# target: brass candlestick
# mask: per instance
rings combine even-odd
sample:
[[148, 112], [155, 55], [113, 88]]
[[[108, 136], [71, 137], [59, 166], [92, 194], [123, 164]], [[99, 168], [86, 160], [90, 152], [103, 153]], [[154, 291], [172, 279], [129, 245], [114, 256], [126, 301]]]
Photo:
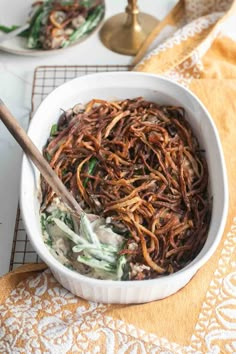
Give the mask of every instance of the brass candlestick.
[[158, 24], [158, 20], [154, 17], [148, 14], [144, 13], [140, 13], [137, 4], [137, 0], [128, 0], [128, 5], [126, 8], [126, 13], [121, 13], [112, 17], [106, 21], [102, 28], [101, 27], [100, 36], [101, 40], [105, 46], [113, 51], [123, 54], [128, 55], [135, 55], [144, 41], [147, 36], [154, 28]]

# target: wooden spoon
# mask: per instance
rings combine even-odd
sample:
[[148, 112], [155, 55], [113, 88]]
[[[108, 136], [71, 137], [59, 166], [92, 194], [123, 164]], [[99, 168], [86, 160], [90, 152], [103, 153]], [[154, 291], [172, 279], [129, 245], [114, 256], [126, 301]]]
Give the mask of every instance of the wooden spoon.
[[75, 217], [79, 218], [83, 211], [73, 196], [68, 190], [51, 167], [48, 163], [44, 158], [38, 149], [11, 113], [0, 98], [0, 117], [2, 121], [12, 135], [22, 148], [26, 155], [30, 158], [57, 196], [60, 197], [69, 209], [69, 210]]

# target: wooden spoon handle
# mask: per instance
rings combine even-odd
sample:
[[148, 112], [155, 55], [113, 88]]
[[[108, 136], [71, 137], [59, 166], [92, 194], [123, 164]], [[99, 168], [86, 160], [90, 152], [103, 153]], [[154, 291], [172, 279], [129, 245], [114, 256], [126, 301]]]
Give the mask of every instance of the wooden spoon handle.
[[51, 167], [26, 133], [21, 127], [17, 121], [2, 101], [0, 98], [0, 117], [2, 121], [12, 135], [22, 148], [26, 155], [30, 158], [46, 180], [53, 190], [67, 205], [73, 211], [79, 214], [83, 211], [75, 199], [65, 186]]

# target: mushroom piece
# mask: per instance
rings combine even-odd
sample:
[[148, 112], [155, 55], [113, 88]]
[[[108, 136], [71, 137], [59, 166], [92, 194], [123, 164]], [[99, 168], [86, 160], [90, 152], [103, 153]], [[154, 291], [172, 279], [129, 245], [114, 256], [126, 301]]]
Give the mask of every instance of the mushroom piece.
[[105, 243], [111, 245], [115, 247], [121, 247], [123, 244], [125, 240], [124, 237], [116, 233], [107, 225], [105, 220], [101, 218], [99, 219], [94, 221], [92, 224], [93, 231], [95, 232], [100, 242]]
[[72, 24], [71, 22], [73, 28], [76, 29], [77, 29], [86, 21], [84, 17], [81, 15], [78, 16], [72, 20]]
[[85, 108], [83, 104], [79, 103], [80, 104], [76, 104], [73, 108], [73, 112], [74, 114], [78, 114], [84, 112]]
[[55, 27], [59, 28], [59, 29], [63, 27], [63, 23], [66, 19], [66, 13], [62, 11], [52, 11], [49, 17], [50, 21]]
[[51, 45], [51, 49], [56, 49], [61, 48], [62, 45], [65, 39], [65, 37], [63, 36], [59, 36], [52, 38]]
[[53, 38], [58, 37], [65, 35], [65, 31], [62, 29], [57, 28], [53, 28], [52, 32], [51, 33], [51, 34]]
[[66, 36], [71, 36], [73, 34], [74, 30], [75, 29], [70, 28], [66, 28], [65, 31], [64, 30]]

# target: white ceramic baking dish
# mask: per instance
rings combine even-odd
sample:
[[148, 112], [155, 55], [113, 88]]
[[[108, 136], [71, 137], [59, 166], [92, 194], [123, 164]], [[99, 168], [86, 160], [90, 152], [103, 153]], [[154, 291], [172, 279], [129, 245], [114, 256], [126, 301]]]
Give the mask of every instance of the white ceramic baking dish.
[[91, 279], [67, 268], [58, 262], [51, 254], [44, 243], [41, 234], [38, 194], [39, 182], [39, 173], [28, 160], [25, 155], [23, 158], [21, 180], [21, 210], [28, 236], [35, 250], [43, 261], [48, 265], [56, 279], [66, 288], [75, 294], [89, 300], [106, 303], [143, 303], [164, 298], [176, 292], [188, 283], [193, 276], [207, 261], [214, 253], [220, 241], [226, 221], [228, 202], [228, 192], [226, 171], [220, 139], [213, 120], [201, 102], [190, 91], [178, 84], [159, 76], [149, 74], [132, 72], [117, 72], [112, 73], [102, 73], [80, 77], [66, 83], [53, 91], [42, 103], [35, 114], [30, 124], [28, 134], [41, 151], [49, 135], [52, 124], [57, 122], [62, 109], [66, 110], [79, 102], [86, 103], [93, 98], [99, 98], [108, 100], [132, 98], [142, 96], [146, 99], [163, 104], [183, 106], [186, 111], [188, 119], [200, 143], [201, 148], [205, 149], [209, 170], [209, 186], [213, 201], [212, 217], [206, 243], [200, 253], [188, 266], [172, 275], [160, 277], [152, 280], [136, 281], [115, 281]]

